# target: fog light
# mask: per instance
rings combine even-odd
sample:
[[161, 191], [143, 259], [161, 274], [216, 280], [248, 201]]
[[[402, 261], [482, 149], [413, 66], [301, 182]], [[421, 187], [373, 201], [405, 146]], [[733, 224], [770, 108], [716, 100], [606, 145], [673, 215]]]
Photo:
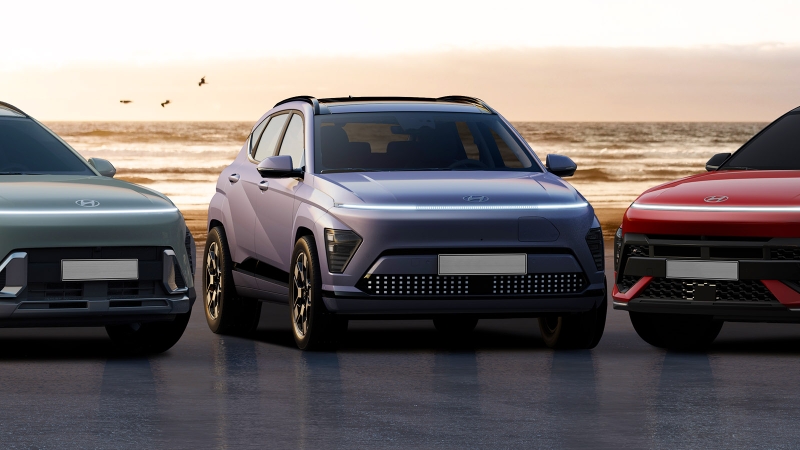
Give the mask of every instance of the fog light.
[[621, 225], [616, 232], [614, 238], [614, 265], [615, 271], [619, 269], [619, 265], [621, 256], [623, 231]]
[[325, 244], [329, 271], [332, 273], [342, 273], [362, 241], [361, 237], [351, 230], [345, 230], [325, 229]]

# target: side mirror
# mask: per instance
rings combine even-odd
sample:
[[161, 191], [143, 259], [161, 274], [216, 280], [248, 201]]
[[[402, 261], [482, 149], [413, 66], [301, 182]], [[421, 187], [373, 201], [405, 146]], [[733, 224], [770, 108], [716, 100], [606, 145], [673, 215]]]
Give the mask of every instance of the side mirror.
[[108, 161], [104, 159], [98, 158], [90, 158], [88, 161], [90, 165], [92, 165], [102, 176], [109, 177], [113, 178], [116, 174], [116, 170], [114, 166]]
[[302, 171], [293, 169], [293, 164], [291, 156], [287, 155], [280, 155], [267, 157], [258, 164], [257, 169], [262, 178], [286, 178], [302, 176]]
[[718, 153], [711, 157], [708, 161], [705, 166], [707, 171], [714, 171], [718, 170], [721, 165], [731, 156], [731, 153]]
[[556, 154], [548, 154], [546, 157], [546, 167], [548, 171], [560, 177], [568, 177], [574, 175], [577, 168], [577, 166], [569, 157]]

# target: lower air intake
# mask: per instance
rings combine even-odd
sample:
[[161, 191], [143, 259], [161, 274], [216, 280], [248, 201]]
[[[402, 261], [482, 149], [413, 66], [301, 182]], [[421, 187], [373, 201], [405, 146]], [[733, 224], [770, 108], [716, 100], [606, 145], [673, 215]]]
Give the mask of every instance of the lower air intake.
[[580, 293], [586, 288], [586, 281], [582, 273], [560, 273], [556, 274], [494, 275], [445, 276], [441, 275], [373, 275], [366, 277], [359, 282], [357, 287], [368, 294], [379, 296], [482, 296], [547, 296]]

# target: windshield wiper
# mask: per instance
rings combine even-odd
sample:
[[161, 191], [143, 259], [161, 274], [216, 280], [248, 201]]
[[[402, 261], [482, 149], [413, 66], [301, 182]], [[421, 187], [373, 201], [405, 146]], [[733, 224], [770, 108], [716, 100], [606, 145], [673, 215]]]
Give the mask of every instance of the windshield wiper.
[[725, 170], [758, 170], [758, 169], [750, 167], [744, 166], [725, 166], [720, 168], [720, 169]]
[[0, 175], [42, 175], [38, 173], [18, 172], [0, 172]]

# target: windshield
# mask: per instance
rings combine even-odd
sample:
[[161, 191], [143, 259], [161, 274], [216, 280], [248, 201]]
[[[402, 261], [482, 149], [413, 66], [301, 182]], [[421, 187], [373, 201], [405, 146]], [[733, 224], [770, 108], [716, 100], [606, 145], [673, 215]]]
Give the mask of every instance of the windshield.
[[84, 162], [68, 147], [55, 136], [33, 120], [26, 118], [0, 117], [0, 175], [51, 174], [95, 175]]
[[315, 172], [322, 173], [369, 171], [453, 170], [514, 171], [542, 172], [539, 166], [497, 115], [466, 113], [413, 112], [352, 113], [316, 116]]
[[783, 116], [771, 124], [742, 147], [722, 166], [719, 170], [732, 169], [775, 170], [800, 170], [800, 129], [800, 112]]

